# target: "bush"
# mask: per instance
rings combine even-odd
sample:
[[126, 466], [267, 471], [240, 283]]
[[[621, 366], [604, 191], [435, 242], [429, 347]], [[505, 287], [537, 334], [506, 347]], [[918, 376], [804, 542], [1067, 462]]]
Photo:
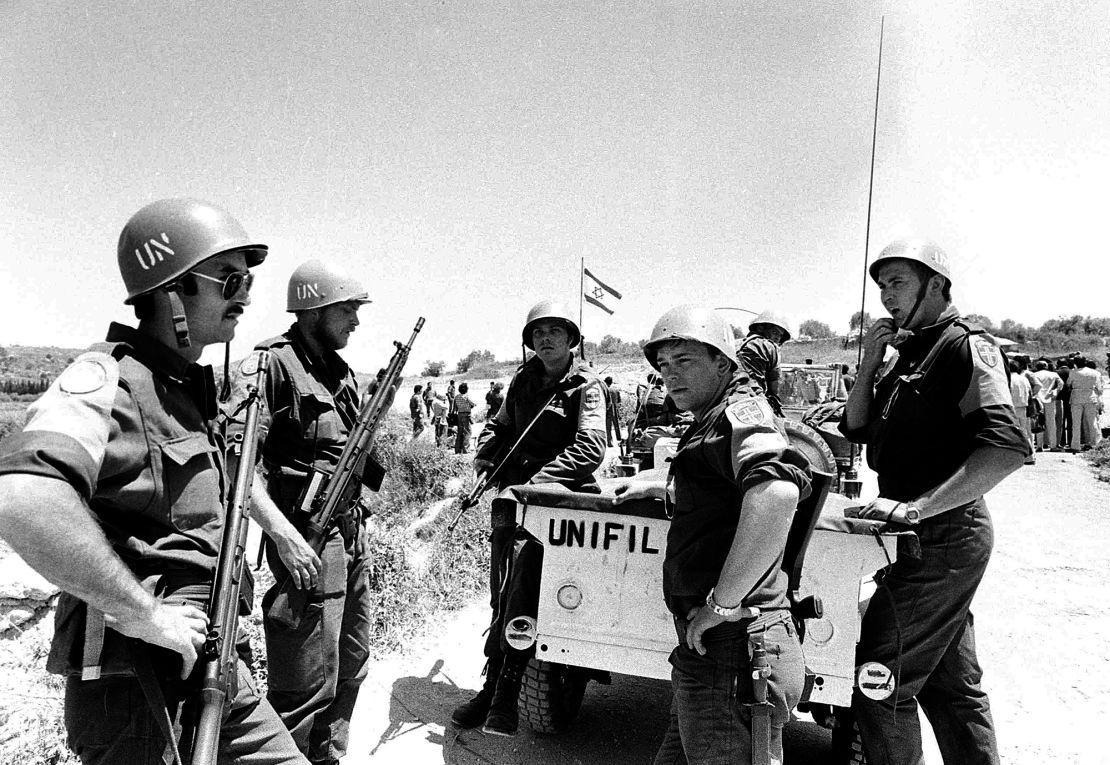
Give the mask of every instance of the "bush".
[[1110, 440], [1104, 439], [1100, 444], [1089, 451], [1083, 453], [1083, 455], [1091, 464], [1099, 481], [1110, 482]]
[[425, 365], [421, 373], [421, 377], [440, 377], [445, 367], [445, 361], [428, 361]]

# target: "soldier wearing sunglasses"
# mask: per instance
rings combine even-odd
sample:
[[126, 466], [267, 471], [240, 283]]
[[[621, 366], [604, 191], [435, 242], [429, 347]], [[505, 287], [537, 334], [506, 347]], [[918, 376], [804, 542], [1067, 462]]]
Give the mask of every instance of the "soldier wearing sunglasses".
[[[139, 327], [111, 324], [106, 341], [79, 357], [30, 408], [27, 427], [0, 445], [0, 535], [37, 570], [61, 588], [47, 670], [66, 675], [65, 720], [69, 745], [85, 763], [162, 763], [174, 756], [190, 700], [199, 697], [199, 679], [192, 671], [207, 632], [206, 609], [223, 534], [223, 513], [228, 485], [211, 367], [196, 363], [206, 345], [230, 342], [249, 299], [250, 268], [261, 264], [267, 253], [226, 211], [193, 199], [166, 199], [144, 206], [126, 225], [119, 240], [118, 263]], [[220, 737], [219, 761], [262, 763], [305, 762], [273, 708], [256, 694], [249, 669], [239, 660], [237, 688], [230, 698]]]

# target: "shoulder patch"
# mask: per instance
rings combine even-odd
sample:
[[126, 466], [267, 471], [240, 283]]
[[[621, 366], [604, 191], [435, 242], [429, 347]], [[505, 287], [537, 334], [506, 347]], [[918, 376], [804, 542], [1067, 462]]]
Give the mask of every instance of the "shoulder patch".
[[585, 410], [590, 411], [596, 410], [601, 406], [602, 400], [601, 392], [599, 387], [595, 385], [591, 385], [584, 392], [583, 406]]
[[727, 407], [726, 412], [730, 420], [741, 425], [752, 426], [761, 424], [772, 419], [772, 414], [768, 405], [761, 397], [752, 397], [742, 399], [731, 404]]
[[993, 368], [999, 365], [1000, 361], [1000, 354], [998, 348], [987, 339], [980, 337], [976, 337], [972, 341], [979, 359], [987, 366]]
[[100, 358], [92, 357], [83, 357], [66, 368], [58, 379], [57, 383], [60, 390], [65, 393], [79, 395], [92, 393], [98, 391], [108, 382], [110, 375], [104, 363]]

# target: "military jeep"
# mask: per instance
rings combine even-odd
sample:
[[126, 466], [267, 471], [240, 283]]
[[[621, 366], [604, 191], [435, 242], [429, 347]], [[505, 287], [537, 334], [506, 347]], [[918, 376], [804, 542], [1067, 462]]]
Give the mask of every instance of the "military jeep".
[[[526, 670], [520, 700], [521, 719], [538, 733], [567, 731], [578, 714], [589, 680], [607, 683], [612, 672], [658, 679], [670, 678], [669, 656], [676, 643], [673, 621], [662, 599], [662, 568], [670, 522], [662, 501], [642, 500], [614, 505], [614, 480], [602, 481], [602, 494], [583, 494], [541, 486], [513, 486], [495, 501], [514, 503], [517, 523], [544, 548], [537, 616], [510, 618], [505, 635], [516, 648], [536, 648]], [[861, 583], [877, 570], [892, 563], [899, 554], [900, 535], [883, 533], [878, 523], [842, 517], [848, 498], [827, 494], [832, 475], [816, 473], [812, 496], [800, 505], [791, 530], [784, 563], [808, 672], [805, 704], [819, 708], [848, 707], [856, 681], [855, 646], [859, 635]], [[648, 471], [639, 477], [659, 478], [664, 471]]]

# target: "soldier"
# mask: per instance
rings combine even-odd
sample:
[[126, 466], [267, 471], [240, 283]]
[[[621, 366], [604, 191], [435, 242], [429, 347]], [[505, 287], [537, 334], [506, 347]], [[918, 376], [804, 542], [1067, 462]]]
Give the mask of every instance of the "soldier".
[[[782, 762], [782, 728], [801, 696], [804, 672], [800, 645], [789, 610], [788, 582], [782, 566], [788, 532], [798, 500], [809, 494], [810, 480], [807, 459], [791, 446], [765, 399], [737, 366], [731, 326], [716, 311], [686, 304], [669, 310], [657, 322], [643, 351], [650, 364], [661, 373], [677, 406], [695, 417], [671, 464], [668, 481], [627, 481], [616, 489], [618, 503], [645, 496], [672, 500], [673, 513], [664, 564], [663, 596], [674, 617], [679, 644], [671, 654], [673, 695], [670, 723], [655, 762], [725, 763]], [[769, 740], [753, 740], [751, 715], [741, 710], [753, 703], [751, 648], [764, 649], [770, 662], [767, 701], [772, 703]]]
[[[577, 491], [598, 490], [593, 476], [606, 454], [603, 383], [585, 363], [575, 361], [572, 351], [580, 342], [581, 333], [564, 304], [543, 300], [530, 309], [522, 333], [523, 343], [536, 354], [519, 367], [509, 385], [504, 404], [480, 434], [474, 465], [480, 477], [497, 468], [495, 479], [500, 488], [517, 484], [559, 483]], [[529, 609], [533, 618], [539, 587], [539, 562], [527, 540], [519, 538], [519, 547], [529, 549], [511, 566], [514, 580], [503, 587], [502, 577], [514, 552], [516, 531], [514, 518], [492, 517], [490, 594], [493, 617], [484, 649], [487, 659], [485, 683], [476, 697], [453, 710], [452, 721], [464, 729], [484, 725], [483, 732], [501, 735], [514, 735], [518, 725], [517, 698], [529, 653], [510, 648], [502, 635], [510, 617]], [[520, 445], [506, 458], [507, 451], [520, 438]]]
[[[206, 634], [206, 610], [221, 544], [227, 487], [223, 437], [214, 424], [217, 408], [211, 367], [196, 364], [207, 344], [230, 342], [249, 299], [253, 268], [266, 258], [267, 246], [256, 243], [225, 210], [192, 199], [165, 199], [143, 207], [125, 225], [118, 244], [118, 264], [139, 328], [112, 323], [105, 342], [77, 359], [29, 410], [25, 430], [4, 440], [0, 452], [0, 533], [25, 560], [63, 590], [57, 605], [53, 643], [46, 668], [66, 676], [65, 719], [69, 745], [85, 763], [158, 763], [175, 756], [183, 712], [199, 695], [199, 678], [191, 673]], [[247, 664], [238, 662], [238, 689], [230, 698], [220, 737], [220, 758], [263, 763], [304, 762], [271, 706], [257, 696]]]
[[[346, 753], [351, 713], [368, 668], [370, 616], [366, 538], [360, 503], [354, 501], [327, 531], [327, 542], [319, 556], [302, 536], [309, 519], [293, 513], [313, 471], [329, 472], [336, 466], [358, 414], [360, 394], [354, 373], [338, 354], [359, 324], [358, 309], [371, 301], [361, 283], [333, 265], [310, 259], [297, 268], [289, 279], [286, 310], [296, 316], [287, 332], [257, 345], [271, 351], [271, 364], [265, 394], [268, 413], [261, 447], [262, 463], [253, 494], [256, 518], [267, 535], [266, 554], [276, 582], [263, 599], [264, 623], [268, 657], [268, 697], [293, 735], [298, 747], [314, 763], [334, 763]], [[308, 590], [309, 605], [300, 624], [293, 628], [279, 622], [270, 611], [280, 586], [289, 577], [297, 589]], [[370, 487], [377, 490], [381, 476], [362, 473]]]
[[[946, 254], [932, 242], [900, 239], [887, 246], [869, 267], [890, 317], [877, 320], [867, 333], [857, 382], [850, 394], [839, 429], [853, 442], [866, 444], [868, 463], [878, 473], [879, 497], [858, 511], [858, 516], [913, 526], [922, 546], [921, 561], [900, 558], [883, 577], [863, 619], [856, 664], [876, 662], [890, 669], [897, 685], [887, 700], [871, 700], [857, 691], [852, 703], [869, 763], [921, 763], [922, 745], [916, 704], [921, 703], [932, 725], [945, 763], [999, 763], [988, 697], [981, 687], [970, 605], [987, 565], [993, 543], [992, 524], [982, 495], [1019, 467], [1032, 451], [1014, 416], [1004, 358], [988, 333], [961, 318], [950, 297], [951, 277]], [[893, 344], [898, 353], [884, 365], [885, 350]]]
[[792, 334], [789, 322], [783, 315], [771, 310], [764, 310], [749, 326], [749, 334], [741, 341], [737, 356], [739, 362], [750, 378], [766, 395], [775, 413], [781, 416], [782, 412], [778, 395], [779, 369], [779, 347], [791, 338]]

